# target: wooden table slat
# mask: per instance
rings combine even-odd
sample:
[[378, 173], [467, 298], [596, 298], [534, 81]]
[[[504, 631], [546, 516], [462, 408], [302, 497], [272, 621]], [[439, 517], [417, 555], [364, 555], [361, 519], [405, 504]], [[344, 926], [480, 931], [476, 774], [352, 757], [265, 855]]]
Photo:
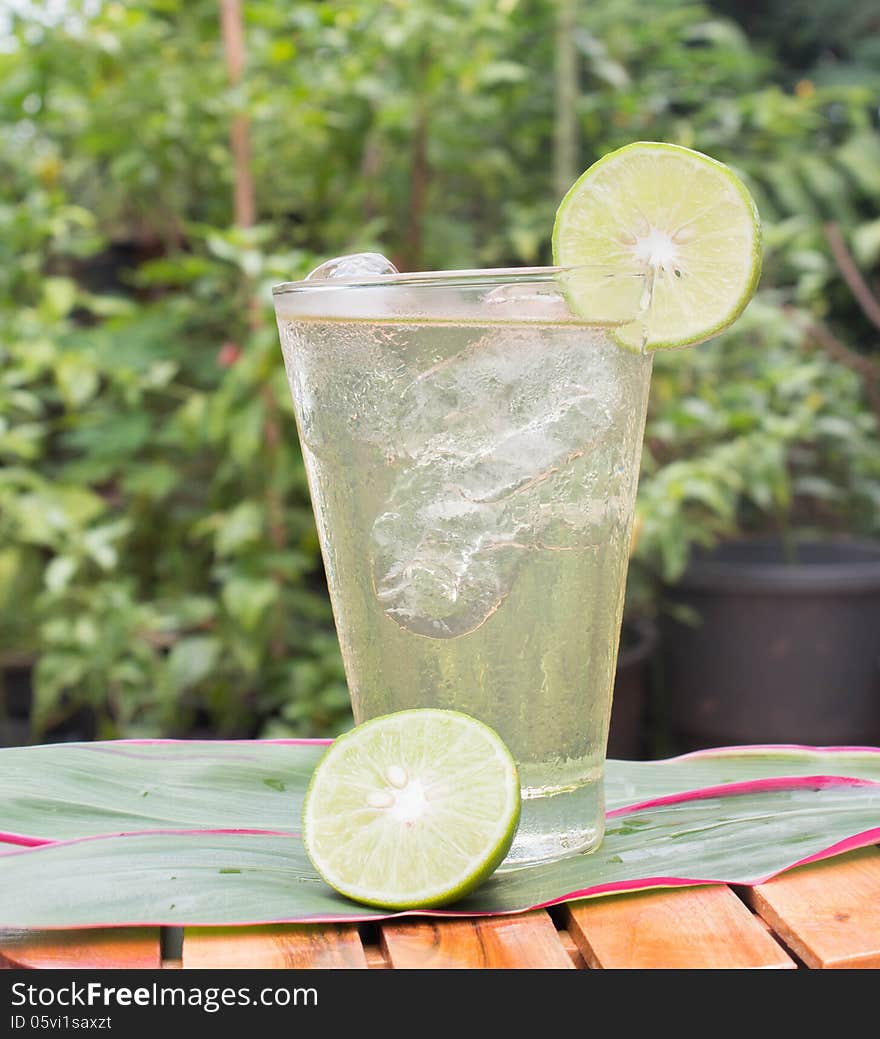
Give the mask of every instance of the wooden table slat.
[[880, 852], [875, 848], [866, 848], [839, 857], [808, 865], [783, 874], [766, 883], [748, 890], [745, 897], [756, 911], [807, 966], [815, 968], [880, 968]]
[[120, 928], [114, 929], [63, 930], [55, 931], [0, 931], [0, 968], [61, 969], [158, 969], [161, 965], [160, 935], [158, 928]]
[[276, 925], [238, 928], [186, 928], [184, 932], [182, 968], [262, 968], [266, 969], [321, 968], [367, 969], [368, 964], [356, 925]]
[[587, 965], [578, 946], [567, 929], [557, 930], [558, 936], [562, 945], [569, 957], [575, 969], [580, 970], [587, 969]]
[[382, 924], [381, 929], [382, 945], [391, 967], [398, 969], [423, 968], [465, 969], [472, 968], [496, 968], [574, 969], [571, 957], [562, 945], [555, 927], [548, 914], [541, 910], [517, 915], [479, 918], [418, 919]]
[[729, 888], [719, 885], [668, 889], [657, 889], [572, 903], [566, 909], [569, 930], [589, 966], [608, 968], [795, 968], [795, 964]]

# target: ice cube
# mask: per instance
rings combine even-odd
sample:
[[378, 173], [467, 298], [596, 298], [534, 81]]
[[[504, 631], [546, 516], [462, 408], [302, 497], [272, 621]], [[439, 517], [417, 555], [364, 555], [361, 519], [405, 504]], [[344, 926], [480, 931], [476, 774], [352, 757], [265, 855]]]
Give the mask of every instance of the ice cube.
[[379, 276], [399, 273], [394, 264], [379, 253], [365, 252], [329, 259], [307, 274], [306, 281], [369, 278]]
[[377, 597], [386, 614], [405, 629], [427, 637], [453, 639], [476, 629], [492, 614], [507, 593], [519, 561], [517, 551], [497, 524], [500, 514], [465, 501], [453, 486], [444, 484], [441, 473], [418, 467], [404, 475], [397, 489], [401, 509], [379, 515], [372, 531], [372, 564]]
[[626, 471], [617, 460], [620, 438], [613, 423], [622, 387], [608, 370], [607, 357], [581, 336], [542, 336], [538, 330], [518, 328], [481, 338], [410, 381], [401, 394], [403, 441], [412, 464], [403, 467], [372, 530], [373, 583], [385, 613], [406, 629], [431, 637], [452, 638], [475, 630], [499, 607], [531, 551], [596, 549], [625, 503]]

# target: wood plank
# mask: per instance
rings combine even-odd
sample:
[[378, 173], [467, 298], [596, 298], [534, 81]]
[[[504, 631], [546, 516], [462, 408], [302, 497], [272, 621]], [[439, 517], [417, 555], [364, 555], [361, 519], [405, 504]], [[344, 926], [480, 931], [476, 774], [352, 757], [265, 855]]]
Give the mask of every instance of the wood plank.
[[184, 932], [182, 968], [256, 968], [260, 969], [327, 968], [366, 969], [367, 963], [356, 925], [326, 925], [275, 925], [235, 928], [186, 928]]
[[159, 969], [161, 961], [159, 928], [109, 928], [49, 931], [0, 931], [0, 968], [101, 969]]
[[795, 964], [730, 889], [723, 885], [658, 889], [581, 901], [567, 906], [568, 929], [590, 967], [617, 968], [795, 968]]
[[364, 950], [368, 968], [373, 969], [390, 969], [390, 965], [387, 960], [383, 951], [379, 946], [365, 943]]
[[542, 910], [517, 915], [496, 917], [431, 919], [413, 919], [381, 925], [382, 947], [391, 966], [397, 969], [462, 969], [481, 968], [492, 969], [515, 968], [550, 969], [573, 969], [573, 965], [558, 936], [555, 926], [546, 912]]
[[581, 970], [587, 969], [587, 965], [579, 948], [569, 933], [565, 928], [561, 930], [557, 929], [558, 936], [562, 945], [569, 957], [575, 969]]
[[880, 968], [880, 850], [868, 848], [792, 870], [746, 892], [745, 897], [755, 910], [806, 965], [815, 968]]

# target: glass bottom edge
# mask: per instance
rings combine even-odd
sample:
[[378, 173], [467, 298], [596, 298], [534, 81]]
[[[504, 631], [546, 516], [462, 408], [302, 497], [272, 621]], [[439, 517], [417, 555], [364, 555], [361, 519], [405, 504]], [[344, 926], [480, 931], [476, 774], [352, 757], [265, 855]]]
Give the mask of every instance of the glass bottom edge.
[[573, 790], [523, 800], [519, 826], [510, 850], [498, 871], [507, 871], [591, 852], [597, 849], [601, 843], [605, 833], [604, 794], [603, 784], [601, 778]]

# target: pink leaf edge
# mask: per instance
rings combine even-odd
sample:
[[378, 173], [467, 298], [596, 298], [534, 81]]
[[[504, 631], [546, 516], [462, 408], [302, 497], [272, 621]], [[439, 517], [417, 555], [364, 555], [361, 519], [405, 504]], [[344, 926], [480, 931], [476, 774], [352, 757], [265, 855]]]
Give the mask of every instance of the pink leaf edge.
[[834, 786], [863, 787], [880, 786], [880, 781], [856, 777], [827, 775], [823, 774], [811, 776], [771, 777], [713, 785], [658, 797], [639, 802], [634, 802], [606, 812], [606, 818], [610, 819], [631, 813], [658, 807], [721, 796], [733, 796], [751, 793], [777, 790], [806, 788], [823, 789]]
[[752, 755], [759, 756], [768, 751], [797, 754], [808, 753], [828, 754], [833, 753], [851, 753], [880, 754], [880, 747], [855, 745], [830, 745], [826, 746], [791, 744], [748, 744], [698, 749], [665, 760], [678, 761], [706, 757], [720, 757], [740, 755]]
[[297, 831], [289, 831], [253, 828], [215, 828], [211, 829], [157, 828], [131, 831], [121, 831], [83, 836], [61, 840], [53, 840], [12, 833], [0, 833], [0, 843], [7, 843], [15, 846], [8, 850], [0, 849], [0, 857], [25, 853], [52, 847], [70, 846], [90, 842], [146, 836], [210, 836], [227, 835], [300, 838], [301, 834]]
[[240, 739], [183, 739], [161, 738], [131, 738], [106, 741], [74, 742], [59, 744], [51, 744], [35, 745], [31, 748], [7, 748], [11, 749], [35, 749], [40, 746], [61, 750], [66, 748], [87, 749], [110, 749], [115, 746], [184, 745], [219, 746], [241, 746], [245, 747], [265, 745], [318, 746], [328, 746], [335, 741], [331, 738], [277, 738], [256, 740]]

